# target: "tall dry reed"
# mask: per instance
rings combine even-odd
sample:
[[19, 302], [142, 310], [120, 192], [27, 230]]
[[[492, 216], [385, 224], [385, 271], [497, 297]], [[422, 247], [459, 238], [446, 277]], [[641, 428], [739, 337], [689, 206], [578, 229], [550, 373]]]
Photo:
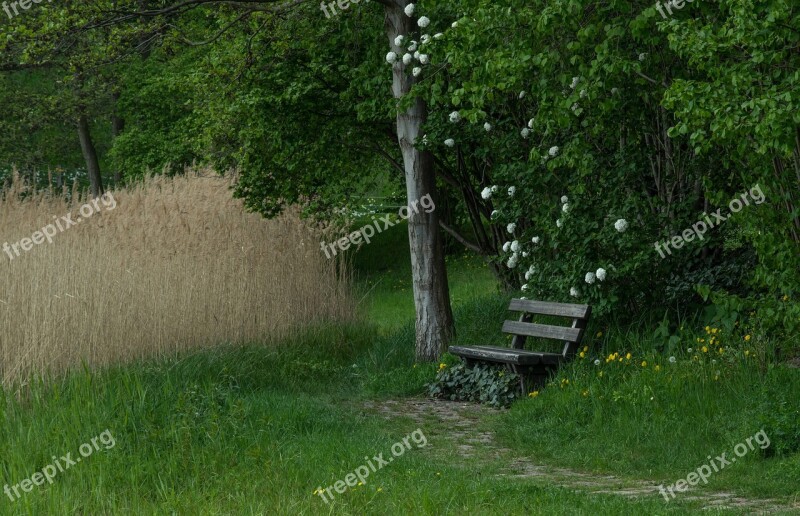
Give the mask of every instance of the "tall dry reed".
[[[211, 175], [192, 174], [174, 179], [154, 177], [125, 190], [111, 192], [106, 207], [101, 201], [95, 214], [55, 235], [51, 244], [46, 242], [12, 259], [0, 250], [0, 372], [4, 385], [44, 372], [59, 373], [84, 361], [93, 366], [224, 343], [242, 343], [279, 338], [313, 321], [350, 319], [353, 313], [348, 276], [335, 270], [336, 263], [325, 259], [319, 248], [320, 234], [303, 223], [294, 210], [272, 221], [243, 211], [241, 202], [231, 198], [230, 180]], [[31, 191], [19, 179], [7, 189], [0, 203], [0, 242], [16, 243], [63, 215], [79, 216], [78, 207], [88, 201], [73, 195], [70, 203], [65, 196]], [[117, 205], [112, 210], [111, 196]]]

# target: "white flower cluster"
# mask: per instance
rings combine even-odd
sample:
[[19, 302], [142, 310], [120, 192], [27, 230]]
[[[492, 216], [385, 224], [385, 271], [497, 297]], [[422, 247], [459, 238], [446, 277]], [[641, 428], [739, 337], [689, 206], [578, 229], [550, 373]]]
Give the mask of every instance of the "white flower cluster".
[[628, 227], [628, 222], [624, 219], [619, 219], [615, 222], [614, 226], [617, 231], [621, 233], [625, 232]]
[[587, 284], [594, 284], [596, 280], [603, 281], [607, 278], [607, 272], [604, 268], [599, 268], [594, 272], [587, 272], [584, 279]]
[[[427, 44], [433, 39], [438, 39], [444, 36], [442, 33], [438, 33], [432, 37], [428, 34], [421, 35], [420, 39], [421, 43], [411, 39], [406, 52], [401, 57], [394, 51], [387, 53], [386, 58], [387, 63], [393, 65], [399, 61], [406, 66], [411, 65], [413, 60], [417, 60], [421, 66], [414, 66], [411, 71], [412, 76], [416, 77], [422, 74], [423, 70], [422, 66], [430, 64], [430, 56], [418, 50], [419, 46]], [[429, 26], [431, 21], [428, 17], [422, 16], [417, 21], [418, 28], [425, 28]], [[416, 8], [416, 4], [412, 3], [404, 7], [404, 12], [409, 18], [414, 15]], [[394, 40], [395, 46], [401, 47], [407, 43], [407, 36], [403, 35], [398, 35]], [[444, 144], [452, 147], [455, 143], [447, 144], [452, 139], [447, 139]]]

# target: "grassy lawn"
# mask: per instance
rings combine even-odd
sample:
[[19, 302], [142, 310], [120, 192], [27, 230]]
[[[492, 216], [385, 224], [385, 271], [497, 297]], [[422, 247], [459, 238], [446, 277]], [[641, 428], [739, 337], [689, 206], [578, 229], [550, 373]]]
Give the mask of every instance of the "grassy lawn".
[[[465, 514], [659, 514], [696, 512], [700, 504], [686, 497], [667, 504], [658, 495], [635, 500], [610, 494], [591, 494], [548, 484], [546, 480], [507, 478], [505, 464], [479, 456], [465, 458], [444, 436], [453, 429], [441, 421], [418, 423], [402, 415], [388, 420], [366, 407], [365, 403], [422, 394], [435, 375], [436, 364], [413, 364], [413, 311], [404, 229], [366, 247], [356, 259], [362, 299], [363, 324], [309, 328], [288, 341], [217, 349], [172, 360], [138, 364], [97, 372], [77, 372], [63, 380], [25, 387], [22, 400], [7, 393], [0, 414], [3, 483], [15, 485], [70, 451], [76, 457], [80, 446], [107, 429], [114, 436], [114, 447], [100, 450], [13, 502], [4, 495], [0, 514], [128, 513], [223, 514]], [[800, 382], [798, 370], [780, 366], [750, 366], [738, 351], [713, 358], [681, 350], [674, 364], [654, 353], [653, 337], [618, 328], [592, 328], [589, 354], [568, 367], [541, 393], [478, 423], [481, 429], [497, 432], [500, 445], [539, 462], [672, 483], [726, 450], [765, 427], [772, 441], [771, 455], [756, 450], [709, 479], [709, 489], [730, 489], [739, 493], [785, 500], [799, 495], [800, 467], [795, 438]], [[488, 271], [481, 264], [462, 258], [448, 262], [460, 343], [504, 343], [499, 330], [507, 300], [496, 291]], [[391, 464], [372, 472], [364, 485], [352, 487], [326, 504], [316, 489], [331, 486], [379, 454], [389, 456], [393, 445], [418, 429], [428, 436], [426, 447], [411, 446]], [[631, 360], [605, 361], [613, 352], [632, 353]]]

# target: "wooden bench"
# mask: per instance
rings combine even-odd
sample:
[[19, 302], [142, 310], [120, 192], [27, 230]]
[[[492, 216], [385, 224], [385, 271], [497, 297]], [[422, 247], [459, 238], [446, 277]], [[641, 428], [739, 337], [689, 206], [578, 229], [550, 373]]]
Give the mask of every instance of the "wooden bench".
[[[518, 321], [506, 320], [502, 328], [502, 332], [514, 335], [511, 348], [488, 346], [449, 346], [449, 352], [462, 358], [467, 365], [482, 362], [505, 364], [507, 368], [520, 375], [522, 394], [526, 393], [530, 378], [535, 386], [541, 386], [554, 371], [563, 363], [573, 358], [578, 351], [591, 311], [591, 306], [571, 304], [543, 302], [530, 300], [512, 299], [508, 310], [521, 313]], [[553, 353], [530, 351], [523, 349], [528, 336], [564, 341], [562, 353]], [[534, 315], [572, 318], [572, 327], [532, 323]]]

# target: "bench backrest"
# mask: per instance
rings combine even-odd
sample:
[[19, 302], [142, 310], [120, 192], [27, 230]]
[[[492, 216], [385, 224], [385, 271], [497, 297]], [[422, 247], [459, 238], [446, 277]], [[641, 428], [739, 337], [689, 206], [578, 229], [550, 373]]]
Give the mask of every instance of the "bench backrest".
[[[559, 340], [564, 342], [562, 354], [565, 359], [570, 359], [576, 354], [589, 318], [591, 314], [591, 306], [585, 305], [543, 302], [530, 300], [512, 299], [509, 307], [509, 311], [522, 312], [518, 321], [505, 321], [502, 331], [514, 335], [512, 346], [517, 349], [523, 349], [527, 337], [536, 337]], [[572, 319], [571, 327], [531, 323], [534, 315], [558, 316]]]

